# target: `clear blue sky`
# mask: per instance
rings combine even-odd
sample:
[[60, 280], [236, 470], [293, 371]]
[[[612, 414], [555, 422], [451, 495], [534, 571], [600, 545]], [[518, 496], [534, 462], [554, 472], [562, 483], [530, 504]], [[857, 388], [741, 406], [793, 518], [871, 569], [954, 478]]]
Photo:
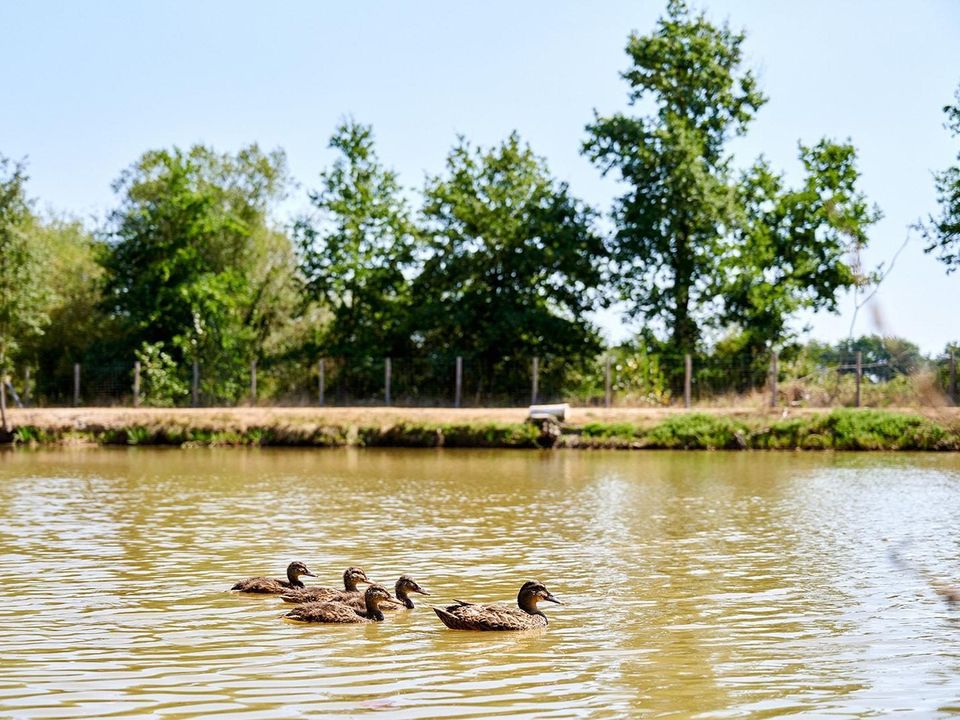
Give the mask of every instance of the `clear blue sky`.
[[[146, 149], [203, 142], [227, 152], [251, 141], [286, 149], [293, 175], [308, 189], [331, 156], [325, 145], [337, 121], [347, 114], [374, 126], [381, 156], [409, 186], [420, 186], [425, 175], [437, 173], [457, 133], [481, 144], [494, 144], [515, 128], [579, 196], [606, 211], [617, 190], [577, 152], [594, 109], [606, 113], [625, 108], [626, 87], [617, 74], [626, 67], [625, 42], [630, 30], [651, 30], [666, 2], [320, 2], [69, 2], [0, 0], [0, 43], [5, 77], [0, 85], [0, 154], [29, 160], [30, 192], [46, 207], [88, 218], [102, 217], [114, 201], [110, 182]], [[931, 172], [955, 161], [959, 141], [948, 137], [941, 110], [960, 81], [960, 1], [905, 2], [814, 0], [787, 2], [708, 0], [694, 5], [746, 32], [748, 58], [769, 98], [747, 137], [734, 145], [740, 163], [763, 153], [777, 166], [797, 176], [796, 143], [820, 138], [851, 139], [859, 149], [864, 191], [885, 213], [864, 259], [870, 264], [888, 259], [902, 243], [908, 225], [936, 208]], [[913, 239], [869, 311], [862, 311], [855, 331], [904, 335], [931, 353], [960, 338], [960, 272], [950, 275]], [[813, 336], [833, 340], [847, 335], [853, 304], [846, 298], [841, 316], [812, 316]], [[613, 316], [601, 319], [610, 337], [621, 338], [626, 331]], [[302, 204], [302, 188], [289, 209]]]

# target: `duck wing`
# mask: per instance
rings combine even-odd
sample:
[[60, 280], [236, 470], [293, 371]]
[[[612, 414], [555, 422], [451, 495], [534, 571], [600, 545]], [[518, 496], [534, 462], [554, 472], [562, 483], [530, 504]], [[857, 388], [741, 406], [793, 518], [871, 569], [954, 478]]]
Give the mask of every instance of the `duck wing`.
[[363, 623], [369, 621], [364, 617], [359, 615], [357, 611], [347, 604], [335, 602], [312, 602], [300, 604], [284, 616], [300, 622], [325, 623]]
[[287, 592], [290, 588], [288, 582], [273, 578], [261, 577], [256, 577], [238, 581], [230, 590], [247, 593], [268, 594], [278, 594]]
[[360, 599], [362, 604], [362, 594], [358, 592], [352, 592], [325, 587], [308, 587], [310, 588], [295, 589], [284, 592], [282, 599], [286, 602], [296, 604], [300, 603], [333, 601], [340, 602], [346, 602], [351, 601], [356, 598]]

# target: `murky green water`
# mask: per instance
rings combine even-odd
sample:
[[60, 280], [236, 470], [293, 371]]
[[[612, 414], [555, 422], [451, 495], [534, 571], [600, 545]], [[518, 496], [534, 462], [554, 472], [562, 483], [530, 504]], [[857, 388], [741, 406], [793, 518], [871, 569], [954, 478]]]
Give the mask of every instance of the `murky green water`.
[[[931, 576], [960, 583], [960, 455], [555, 452], [146, 450], [8, 452], [0, 455], [0, 716], [17, 718], [150, 717], [610, 717], [870, 717], [904, 713], [912, 717], [960, 715], [960, 614], [931, 589]], [[434, 593], [430, 600], [512, 601], [522, 580], [539, 578], [567, 605], [545, 605], [552, 624], [540, 634], [466, 633], [446, 630], [426, 604], [369, 626], [303, 626], [278, 619], [285, 607], [277, 598], [236, 596], [226, 591], [236, 578], [281, 573], [291, 559], [302, 559], [329, 586], [353, 563], [388, 585], [405, 571]]]

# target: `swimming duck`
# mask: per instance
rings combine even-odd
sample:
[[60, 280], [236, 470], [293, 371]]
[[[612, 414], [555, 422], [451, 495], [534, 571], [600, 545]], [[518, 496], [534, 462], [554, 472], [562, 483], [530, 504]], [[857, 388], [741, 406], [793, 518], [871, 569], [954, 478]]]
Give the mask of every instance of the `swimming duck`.
[[358, 583], [371, 584], [365, 573], [360, 567], [351, 567], [343, 572], [344, 590], [327, 587], [315, 587], [294, 589], [281, 595], [284, 601], [290, 603], [299, 603], [329, 601], [347, 602], [355, 599], [362, 603], [363, 595], [357, 588]]
[[[425, 590], [409, 575], [402, 575], [397, 581], [395, 585], [395, 597], [408, 609], [412, 609], [416, 606], [408, 593], [417, 593], [425, 595], [431, 595]], [[365, 597], [358, 594], [357, 595], [343, 602], [356, 609], [365, 609]], [[399, 606], [388, 605], [383, 608], [385, 610], [397, 610]]]
[[548, 622], [546, 617], [536, 606], [540, 600], [563, 604], [552, 595], [543, 584], [537, 581], [527, 581], [520, 589], [517, 600], [518, 608], [501, 605], [483, 605], [464, 602], [457, 600], [457, 604], [442, 608], [433, 608], [440, 619], [448, 628], [461, 630], [523, 630], [547, 627]]
[[304, 603], [299, 605], [284, 616], [302, 622], [329, 623], [354, 623], [377, 622], [383, 621], [382, 606], [391, 604], [396, 605], [402, 604], [391, 597], [389, 593], [383, 586], [371, 583], [364, 593], [364, 609], [357, 609], [349, 604], [335, 601], [315, 602]]
[[304, 589], [304, 584], [298, 579], [302, 576], [317, 577], [308, 570], [304, 563], [295, 560], [287, 568], [287, 580], [264, 577], [254, 577], [239, 581], [230, 590], [248, 593], [271, 594], [279, 594], [295, 589]]

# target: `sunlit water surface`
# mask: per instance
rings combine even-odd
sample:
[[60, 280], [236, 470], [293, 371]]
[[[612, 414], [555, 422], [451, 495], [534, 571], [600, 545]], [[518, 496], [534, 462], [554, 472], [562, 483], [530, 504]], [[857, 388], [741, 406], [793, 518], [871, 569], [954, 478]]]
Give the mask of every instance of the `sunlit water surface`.
[[[960, 714], [960, 614], [931, 588], [931, 577], [960, 583], [960, 459], [957, 455], [399, 451], [87, 450], [0, 454], [0, 716], [16, 718], [165, 717], [291, 718], [296, 717], [781, 717], [947, 716]], [[391, 587], [399, 573], [411, 573], [442, 604], [455, 598], [512, 602], [524, 579], [541, 579], [566, 605], [544, 604], [551, 626], [536, 634], [455, 632], [444, 628], [426, 603], [376, 624], [348, 626], [298, 625], [279, 619], [285, 607], [276, 597], [239, 596], [226, 591], [239, 577], [281, 573], [291, 559], [303, 559], [325, 585], [337, 584], [344, 567], [355, 564]]]

